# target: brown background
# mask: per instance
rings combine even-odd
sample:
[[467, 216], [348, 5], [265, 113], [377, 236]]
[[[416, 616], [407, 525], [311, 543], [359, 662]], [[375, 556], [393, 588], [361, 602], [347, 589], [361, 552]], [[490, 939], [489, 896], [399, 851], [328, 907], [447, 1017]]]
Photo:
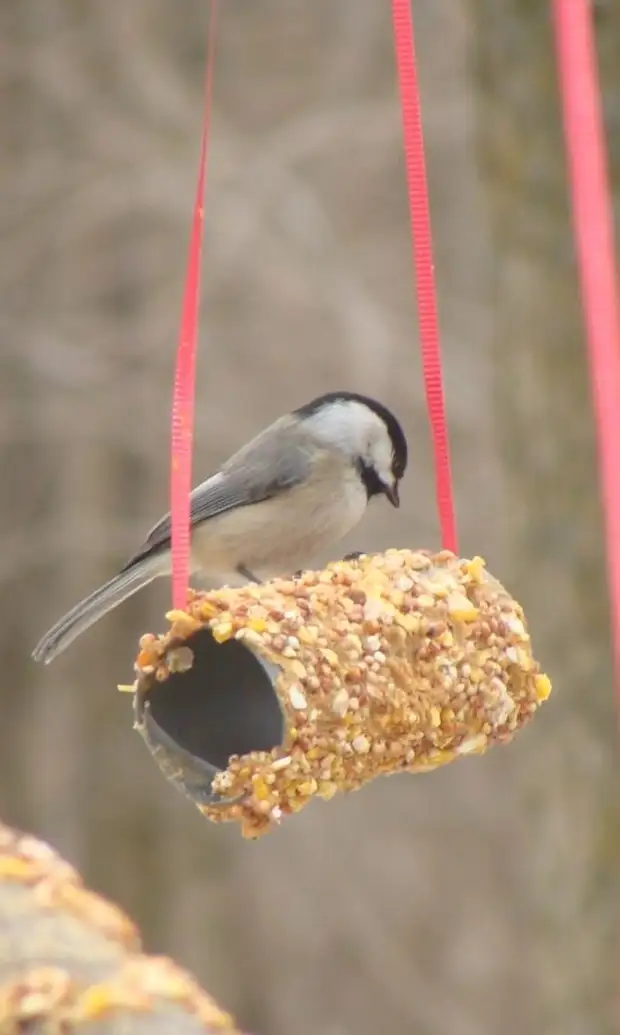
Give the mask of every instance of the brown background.
[[[28, 654], [45, 627], [122, 563], [167, 504], [168, 407], [200, 128], [205, 5], [196, 3], [0, 0], [0, 581], [2, 592], [0, 716], [0, 815], [49, 839], [82, 868], [92, 885], [117, 899], [142, 923], [150, 949], [175, 954], [256, 1035], [501, 1035], [611, 1033], [617, 957], [619, 837], [613, 704], [592, 422], [568, 212], [548, 6], [531, 0], [414, 0], [462, 553], [480, 553], [526, 605], [539, 655], [555, 681], [555, 694], [536, 721], [512, 746], [423, 777], [379, 781], [346, 800], [314, 805], [258, 844], [243, 843], [235, 829], [210, 828], [162, 779], [131, 727], [130, 704], [114, 687], [129, 679], [137, 636], [162, 626], [170, 588], [150, 589], [97, 627], [48, 669], [35, 668]], [[210, 159], [199, 373], [197, 479], [273, 417], [319, 392], [341, 387], [372, 392], [394, 407], [406, 426], [413, 453], [400, 513], [378, 504], [345, 544], [349, 549], [438, 544], [426, 418], [422, 396], [389, 5], [375, 0], [240, 0], [222, 3]], [[601, 5], [599, 24], [614, 182], [620, 184], [619, 5]]]

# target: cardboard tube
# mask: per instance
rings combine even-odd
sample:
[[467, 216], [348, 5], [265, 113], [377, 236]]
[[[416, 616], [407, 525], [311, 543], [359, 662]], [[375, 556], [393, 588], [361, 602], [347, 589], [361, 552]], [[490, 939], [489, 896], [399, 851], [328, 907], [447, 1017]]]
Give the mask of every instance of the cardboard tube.
[[331, 564], [325, 570], [240, 588], [192, 594], [187, 611], [170, 612], [171, 630], [162, 637], [144, 636], [137, 661], [134, 705], [136, 725], [165, 775], [193, 800], [206, 817], [215, 821], [240, 821], [243, 836], [256, 837], [316, 796], [327, 800], [339, 791], [355, 790], [376, 776], [404, 772], [426, 772], [466, 754], [481, 753], [493, 744], [508, 741], [549, 695], [552, 686], [533, 658], [521, 607], [486, 570], [482, 559], [464, 560], [446, 552], [391, 550]]

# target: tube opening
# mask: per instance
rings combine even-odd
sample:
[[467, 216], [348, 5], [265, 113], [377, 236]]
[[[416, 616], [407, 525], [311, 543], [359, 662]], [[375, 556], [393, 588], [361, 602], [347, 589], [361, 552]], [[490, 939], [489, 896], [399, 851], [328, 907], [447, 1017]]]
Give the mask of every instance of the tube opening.
[[153, 681], [138, 707], [138, 715], [146, 724], [149, 741], [179, 760], [181, 770], [191, 770], [177, 774], [177, 779], [192, 796], [197, 795], [196, 777], [202, 773], [200, 797], [209, 797], [211, 781], [218, 771], [226, 769], [231, 755], [242, 755], [255, 751], [268, 751], [283, 744], [285, 729], [284, 718], [266, 665], [237, 639], [220, 644], [214, 640], [209, 629], [202, 629], [184, 641], [183, 648], [192, 651], [193, 663], [186, 671], [172, 673], [163, 682]]

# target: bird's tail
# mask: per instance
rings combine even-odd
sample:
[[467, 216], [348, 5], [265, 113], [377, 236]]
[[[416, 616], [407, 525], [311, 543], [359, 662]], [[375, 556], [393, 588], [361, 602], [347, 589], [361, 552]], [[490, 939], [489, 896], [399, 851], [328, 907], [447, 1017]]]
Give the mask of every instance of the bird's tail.
[[63, 651], [82, 633], [107, 613], [167, 570], [164, 558], [160, 555], [151, 555], [140, 560], [99, 588], [75, 606], [44, 635], [33, 652], [33, 658], [37, 661], [50, 662]]

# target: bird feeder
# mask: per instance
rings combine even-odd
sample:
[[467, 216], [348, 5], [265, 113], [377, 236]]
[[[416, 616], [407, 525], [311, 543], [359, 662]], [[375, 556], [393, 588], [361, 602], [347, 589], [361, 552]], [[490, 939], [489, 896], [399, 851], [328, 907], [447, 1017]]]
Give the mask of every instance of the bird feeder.
[[379, 775], [428, 772], [462, 756], [483, 753], [490, 745], [509, 741], [550, 694], [551, 684], [534, 659], [521, 607], [486, 569], [482, 559], [464, 560], [449, 552], [394, 550], [332, 563], [323, 571], [307, 571], [296, 577], [190, 595], [187, 610], [169, 612], [170, 630], [160, 637], [142, 637], [134, 687], [135, 724], [166, 777], [182, 790], [212, 822], [239, 821], [244, 837], [257, 837], [316, 797], [328, 800], [338, 793], [356, 790]]

